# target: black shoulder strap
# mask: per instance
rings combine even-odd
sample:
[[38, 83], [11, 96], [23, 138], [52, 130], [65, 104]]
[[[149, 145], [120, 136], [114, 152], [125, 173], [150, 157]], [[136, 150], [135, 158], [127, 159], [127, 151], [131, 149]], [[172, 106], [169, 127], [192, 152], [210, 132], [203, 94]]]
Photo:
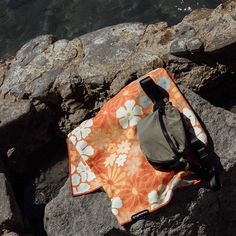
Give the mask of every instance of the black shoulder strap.
[[215, 167], [215, 165], [213, 162], [212, 157], [206, 149], [205, 145], [198, 139], [196, 138], [191, 138], [191, 146], [197, 155], [199, 159], [199, 163], [200, 163], [203, 169], [201, 170], [205, 173], [202, 174], [205, 175], [208, 180], [209, 180], [211, 189], [214, 191], [216, 191], [220, 189], [221, 187], [221, 185], [218, 172]]
[[159, 86], [155, 84], [155, 83], [150, 77], [146, 77], [140, 81], [140, 84], [143, 90], [152, 101], [155, 105], [156, 104], [160, 101], [164, 99], [164, 96], [160, 90]]

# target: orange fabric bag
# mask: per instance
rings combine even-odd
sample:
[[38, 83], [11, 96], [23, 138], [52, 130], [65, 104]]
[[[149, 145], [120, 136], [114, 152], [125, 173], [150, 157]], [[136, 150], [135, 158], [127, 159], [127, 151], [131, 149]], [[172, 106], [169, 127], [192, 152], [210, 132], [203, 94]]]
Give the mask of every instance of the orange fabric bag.
[[[84, 121], [68, 135], [68, 146], [71, 188], [73, 196], [89, 193], [101, 187], [105, 190], [112, 202], [112, 211], [122, 225], [129, 222], [140, 212], [152, 212], [167, 204], [171, 199], [175, 189], [197, 183], [199, 181], [190, 178], [190, 173], [185, 171], [177, 172], [162, 172], [155, 169], [146, 159], [140, 148], [138, 139], [136, 133], [136, 126], [139, 120], [152, 112], [153, 106], [151, 101], [142, 90], [138, 80], [131, 83], [123, 89], [114, 97], [105, 104], [94, 118]], [[206, 144], [208, 138], [189, 105], [167, 73], [164, 69], [160, 68], [149, 73], [142, 78], [149, 76], [160, 86], [168, 92], [170, 101], [185, 116], [189, 119], [197, 138]]]

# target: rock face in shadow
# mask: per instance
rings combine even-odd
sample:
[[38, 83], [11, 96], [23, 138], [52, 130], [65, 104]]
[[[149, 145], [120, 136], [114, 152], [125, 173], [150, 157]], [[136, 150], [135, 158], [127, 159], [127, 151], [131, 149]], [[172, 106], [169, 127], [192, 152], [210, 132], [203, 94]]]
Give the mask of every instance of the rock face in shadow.
[[[232, 53], [236, 46], [235, 38], [236, 32], [236, 1], [230, 1], [213, 10], [203, 9], [194, 11], [176, 26], [169, 27], [165, 22], [153, 24], [129, 23], [108, 27], [71, 40], [57, 40], [53, 35], [44, 35], [33, 39], [22, 47], [15, 56], [0, 60], [0, 151], [16, 188], [20, 179], [26, 179], [29, 173], [42, 172], [32, 177], [31, 183], [34, 187], [34, 194], [29, 198], [32, 205], [32, 217], [38, 214], [34, 210], [39, 203], [41, 213], [45, 204], [52, 200], [46, 207], [45, 228], [49, 235], [77, 235], [80, 231], [86, 236], [86, 231], [92, 234], [103, 234], [112, 235], [130, 232], [135, 235], [168, 234], [189, 235], [193, 234], [205, 235], [213, 232], [217, 235], [225, 233], [221, 222], [228, 226], [226, 234], [233, 232], [236, 212], [234, 199], [235, 171], [235, 114], [220, 108], [216, 108], [190, 91], [194, 91], [214, 104], [233, 111], [236, 103], [235, 94], [236, 55]], [[210, 134], [217, 154], [221, 159], [225, 172], [222, 176], [223, 188], [219, 194], [213, 194], [207, 189], [198, 187], [187, 194], [179, 192], [171, 204], [148, 218], [137, 222], [124, 228], [120, 228], [110, 211], [110, 204], [104, 192], [100, 192], [76, 198], [70, 197], [68, 181], [55, 199], [60, 187], [64, 184], [67, 173], [65, 154], [62, 159], [56, 157], [56, 152], [47, 149], [55, 139], [65, 139], [67, 134], [84, 120], [94, 115], [106, 101], [120, 91], [125, 85], [157, 67], [164, 67], [170, 74], [174, 72], [176, 83], [183, 85], [191, 90], [184, 90], [186, 95], [205, 124]], [[21, 183], [24, 195], [30, 183]], [[44, 162], [49, 165], [44, 169], [40, 167]]]
[[3, 165], [2, 161], [0, 159], [0, 190], [1, 188], [0, 195], [0, 233], [1, 235], [8, 232], [8, 231], [15, 230], [19, 231], [23, 229], [24, 228], [23, 221], [20, 211], [17, 204], [11, 184], [5, 173], [5, 168]]
[[192, 106], [204, 123], [214, 144], [214, 149], [222, 164], [225, 172], [221, 174], [223, 187], [217, 194], [207, 188], [203, 188], [204, 183], [192, 189], [181, 189], [175, 196], [172, 202], [167, 206], [145, 218], [136, 222], [123, 227], [119, 226], [111, 211], [110, 201], [104, 192], [97, 192], [73, 198], [70, 193], [69, 184], [68, 180], [56, 198], [46, 205], [44, 222], [46, 230], [49, 236], [58, 235], [115, 235], [115, 232], [123, 231], [123, 235], [130, 233], [133, 235], [201, 235], [233, 235], [236, 229], [234, 224], [236, 213], [235, 185], [236, 161], [236, 148], [234, 144], [236, 137], [236, 115], [223, 109], [214, 107], [208, 102], [189, 90], [182, 87], [181, 89], [190, 102]]

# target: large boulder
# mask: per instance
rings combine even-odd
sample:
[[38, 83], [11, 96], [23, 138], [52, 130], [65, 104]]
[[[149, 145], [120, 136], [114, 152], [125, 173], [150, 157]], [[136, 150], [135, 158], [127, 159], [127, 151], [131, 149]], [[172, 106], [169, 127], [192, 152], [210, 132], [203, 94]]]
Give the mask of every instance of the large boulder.
[[234, 223], [236, 219], [236, 204], [235, 193], [236, 156], [235, 158], [236, 148], [234, 144], [236, 136], [236, 115], [223, 109], [212, 106], [211, 104], [186, 88], [181, 88], [194, 109], [200, 117], [207, 129], [214, 144], [215, 155], [219, 157], [224, 170], [221, 177], [222, 181], [222, 188], [219, 192], [215, 193], [208, 189], [204, 183], [192, 188], [183, 189], [177, 192], [171, 203], [158, 211], [141, 220], [123, 227], [119, 226], [115, 218], [111, 212], [111, 205], [109, 200], [105, 193], [99, 191], [86, 195], [72, 198], [68, 180], [61, 190], [57, 197], [46, 205], [44, 219], [45, 229], [49, 236], [58, 235], [115, 235], [122, 231], [122, 234], [130, 233], [133, 235], [198, 235], [229, 235], [234, 234], [236, 228]]

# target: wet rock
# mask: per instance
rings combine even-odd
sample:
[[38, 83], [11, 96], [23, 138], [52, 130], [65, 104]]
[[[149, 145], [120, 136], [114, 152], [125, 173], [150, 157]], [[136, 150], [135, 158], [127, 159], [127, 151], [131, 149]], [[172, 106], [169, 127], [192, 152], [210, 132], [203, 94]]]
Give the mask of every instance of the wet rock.
[[[50, 236], [57, 235], [75, 235], [79, 234], [84, 235], [94, 234], [105, 235], [113, 235], [115, 229], [121, 230], [122, 234], [130, 233], [133, 235], [150, 235], [154, 234], [163, 235], [167, 234], [180, 235], [196, 235], [201, 233], [204, 235], [214, 233], [214, 235], [231, 234], [236, 230], [235, 226], [230, 219], [235, 218], [235, 189], [234, 190], [236, 167], [235, 148], [234, 141], [236, 137], [236, 115], [220, 108], [216, 108], [200, 97], [189, 90], [181, 87], [182, 90], [195, 110], [203, 121], [213, 141], [216, 154], [219, 156], [225, 172], [222, 176], [223, 187], [219, 193], [215, 193], [208, 189], [204, 188], [202, 184], [197, 187], [178, 191], [171, 203], [158, 211], [143, 219], [132, 223], [123, 228], [119, 226], [111, 212], [110, 202], [105, 193], [101, 192], [97, 192], [73, 198], [70, 193], [68, 180], [61, 190], [57, 197], [47, 204], [45, 211], [44, 223], [45, 229]], [[219, 206], [224, 204], [224, 208]]]

